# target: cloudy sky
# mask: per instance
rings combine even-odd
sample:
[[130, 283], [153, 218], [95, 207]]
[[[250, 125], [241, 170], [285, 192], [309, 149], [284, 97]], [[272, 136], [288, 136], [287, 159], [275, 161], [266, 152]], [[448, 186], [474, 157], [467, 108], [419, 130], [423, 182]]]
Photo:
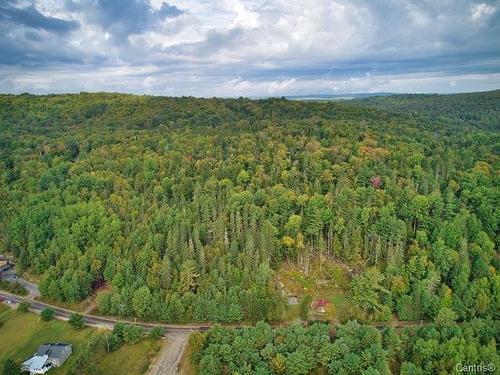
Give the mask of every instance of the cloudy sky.
[[229, 96], [268, 96], [373, 92], [434, 92], [443, 93], [500, 89], [500, 1], [432, 0], [282, 0], [263, 1], [223, 0], [58, 0], [0, 0], [0, 92], [52, 93], [90, 91], [110, 91], [160, 95]]

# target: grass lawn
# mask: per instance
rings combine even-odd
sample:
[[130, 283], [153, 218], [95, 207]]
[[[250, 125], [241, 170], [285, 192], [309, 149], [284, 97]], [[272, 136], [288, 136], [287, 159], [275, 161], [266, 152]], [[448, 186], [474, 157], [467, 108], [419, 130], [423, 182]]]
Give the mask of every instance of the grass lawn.
[[102, 357], [97, 367], [101, 374], [145, 374], [148, 367], [161, 348], [161, 340], [145, 339], [138, 343], [133, 345], [126, 344], [117, 351], [109, 353]]
[[[50, 370], [49, 374], [66, 374], [76, 355], [92, 337], [103, 333], [105, 331], [89, 327], [79, 330], [73, 328], [66, 322], [55, 320], [44, 322], [40, 320], [38, 315], [31, 313], [21, 313], [17, 311], [0, 307], [0, 364], [8, 357], [20, 364], [34, 353], [40, 344], [48, 342], [67, 342], [73, 344], [73, 355], [59, 368]], [[104, 351], [96, 353], [95, 358], [96, 364], [99, 374], [119, 374], [142, 375], [149, 365], [150, 361], [156, 354], [160, 348], [162, 342], [146, 339], [134, 345], [125, 345], [116, 351], [111, 353]]]

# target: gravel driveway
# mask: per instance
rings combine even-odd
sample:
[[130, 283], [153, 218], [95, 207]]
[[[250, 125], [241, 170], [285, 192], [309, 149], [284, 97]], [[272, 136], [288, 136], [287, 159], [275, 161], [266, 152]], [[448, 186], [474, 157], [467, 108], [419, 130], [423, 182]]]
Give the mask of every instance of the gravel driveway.
[[169, 334], [166, 338], [167, 342], [157, 358], [154, 364], [151, 365], [148, 371], [147, 375], [173, 375], [177, 374], [178, 366], [188, 340], [188, 334]]
[[40, 296], [40, 292], [39, 292], [37, 284], [32, 283], [28, 281], [17, 275], [15, 271], [11, 269], [0, 274], [0, 278], [7, 281], [12, 282], [17, 282], [27, 290], [29, 294], [29, 298], [34, 298]]

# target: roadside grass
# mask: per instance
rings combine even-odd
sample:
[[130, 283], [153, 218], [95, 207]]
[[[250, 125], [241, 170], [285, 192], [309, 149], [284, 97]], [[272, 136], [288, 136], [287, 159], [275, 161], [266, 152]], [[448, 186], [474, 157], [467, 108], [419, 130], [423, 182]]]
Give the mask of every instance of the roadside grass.
[[197, 374], [198, 372], [197, 366], [192, 362], [192, 349], [190, 344], [190, 340], [188, 338], [188, 342], [182, 355], [179, 365], [178, 375], [190, 375]]
[[0, 321], [2, 320], [1, 317], [3, 312], [9, 311], [11, 309], [5, 305], [0, 303]]
[[[106, 330], [89, 327], [79, 330], [72, 327], [66, 322], [58, 320], [43, 322], [38, 315], [31, 313], [23, 313], [0, 306], [0, 364], [9, 357], [19, 364], [31, 356], [42, 343], [51, 342], [67, 342], [73, 345], [73, 353], [67, 361], [59, 368], [51, 370], [50, 374], [66, 374], [76, 356], [90, 339], [96, 335], [103, 334]], [[101, 350], [93, 355], [99, 374], [119, 374], [142, 375], [149, 365], [150, 361], [161, 347], [161, 343], [149, 339], [145, 339], [134, 345], [125, 345], [116, 351], [111, 353]]]
[[74, 302], [68, 302], [70, 301], [62, 302], [54, 300], [42, 296], [38, 296], [40, 297], [34, 298], [38, 301], [61, 308], [70, 310], [82, 313], [85, 311], [90, 301], [84, 300], [78, 303]]
[[100, 374], [145, 374], [150, 364], [157, 355], [161, 347], [162, 340], [153, 340], [147, 338], [134, 345], [129, 344], [125, 344], [118, 350], [107, 354], [103, 356], [97, 366]]
[[17, 282], [13, 282], [5, 280], [0, 280], [0, 289], [4, 290], [10, 293], [22, 296], [24, 296], [28, 295], [28, 291], [21, 285]]

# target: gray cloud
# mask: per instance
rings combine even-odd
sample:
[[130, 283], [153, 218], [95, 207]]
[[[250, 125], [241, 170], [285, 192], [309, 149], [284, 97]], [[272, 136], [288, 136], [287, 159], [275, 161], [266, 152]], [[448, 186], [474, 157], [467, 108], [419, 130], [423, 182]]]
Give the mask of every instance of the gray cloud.
[[163, 2], [160, 9], [158, 13], [160, 17], [166, 18], [171, 17], [176, 17], [182, 14], [184, 12], [178, 8], [177, 7], [166, 2]]
[[0, 22], [25, 26], [30, 28], [41, 29], [54, 33], [63, 34], [75, 30], [79, 28], [79, 22], [75, 21], [69, 21], [53, 17], [46, 16], [41, 13], [32, 5], [25, 7], [20, 7], [17, 1], [8, 0], [2, 5], [0, 5]]
[[169, 17], [177, 17], [183, 13], [180, 9], [167, 3], [163, 2], [159, 10], [153, 9], [148, 1], [142, 0], [97, 0], [93, 1], [89, 0], [85, 1], [77, 2], [69, 0], [66, 7], [70, 10], [80, 12], [88, 23], [98, 26], [108, 32], [120, 42], [126, 41], [127, 37], [132, 34], [139, 34], [158, 26], [160, 22]]
[[458, 91], [500, 87], [500, 45], [496, 40], [500, 38], [500, 3], [488, 0], [453, 1], [449, 0], [350, 0], [306, 2], [291, 0], [286, 2], [231, 0], [203, 2], [184, 0], [173, 0], [169, 3], [159, 0], [33, 0], [27, 7], [10, 0], [0, 7], [0, 90], [13, 92], [26, 91], [45, 92], [49, 90], [57, 91], [108, 90], [171, 95], [271, 95], [365, 91]]
[[29, 66], [51, 64], [55, 62], [64, 63], [77, 63], [81, 61], [81, 57], [79, 53], [67, 47], [66, 42], [69, 34], [80, 27], [80, 22], [73, 20], [67, 20], [42, 14], [33, 4], [26, 6], [17, 1], [11, 0], [0, 5], [0, 64], [9, 64]]

